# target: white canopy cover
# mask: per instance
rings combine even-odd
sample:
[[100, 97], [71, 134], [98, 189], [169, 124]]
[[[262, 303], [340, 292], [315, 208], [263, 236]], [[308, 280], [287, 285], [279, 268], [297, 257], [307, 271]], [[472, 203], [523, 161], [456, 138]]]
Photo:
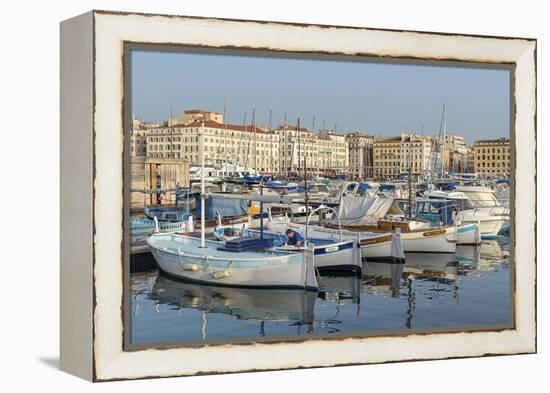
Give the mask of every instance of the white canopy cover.
[[338, 214], [341, 222], [344, 225], [354, 225], [358, 226], [363, 225], [375, 225], [379, 219], [384, 218], [392, 206], [394, 199], [393, 197], [365, 197], [343, 196], [340, 201], [339, 210]]

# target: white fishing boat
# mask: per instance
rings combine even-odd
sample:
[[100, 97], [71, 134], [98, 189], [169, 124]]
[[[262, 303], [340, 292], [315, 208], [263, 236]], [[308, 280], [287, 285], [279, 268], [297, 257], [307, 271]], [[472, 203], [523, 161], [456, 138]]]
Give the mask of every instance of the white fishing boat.
[[[166, 274], [174, 278], [213, 285], [259, 288], [302, 288], [314, 290], [317, 286], [313, 262], [313, 248], [309, 249], [304, 253], [290, 253], [278, 252], [265, 249], [261, 250], [246, 251], [247, 247], [246, 241], [228, 241], [223, 245], [218, 241], [214, 241], [175, 234], [159, 234], [148, 237], [147, 242], [160, 269]], [[231, 249], [233, 244], [238, 244], [235, 249]], [[243, 246], [244, 251], [239, 250], [238, 246]]]

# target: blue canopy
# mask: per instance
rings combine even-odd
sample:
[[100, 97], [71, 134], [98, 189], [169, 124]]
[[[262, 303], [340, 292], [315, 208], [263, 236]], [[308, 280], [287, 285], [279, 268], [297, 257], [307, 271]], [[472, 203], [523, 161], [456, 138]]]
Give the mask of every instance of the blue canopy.
[[[217, 198], [212, 194], [205, 199], [205, 219], [212, 219], [216, 218], [216, 211], [223, 217], [244, 215], [247, 214], [248, 201], [241, 199], [233, 199]], [[201, 207], [200, 194], [195, 199], [195, 213], [196, 217], [200, 217], [201, 213]]]
[[360, 191], [364, 191], [368, 189], [369, 189], [373, 188], [367, 183], [359, 183], [359, 189]]

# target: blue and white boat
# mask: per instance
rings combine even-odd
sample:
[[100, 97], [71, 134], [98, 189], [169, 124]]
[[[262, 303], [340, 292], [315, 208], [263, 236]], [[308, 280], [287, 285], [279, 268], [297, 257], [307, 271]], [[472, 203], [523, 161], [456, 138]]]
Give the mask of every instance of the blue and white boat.
[[[308, 237], [307, 241], [313, 246], [315, 268], [319, 270], [352, 270], [359, 271], [361, 268], [361, 258], [356, 243], [352, 240], [315, 238]], [[279, 251], [289, 253], [302, 253], [306, 251], [305, 246], [298, 247], [288, 244], [288, 238], [284, 233], [275, 231], [254, 229], [246, 228], [238, 229], [222, 226], [215, 229], [214, 235], [220, 239], [243, 238], [250, 237], [268, 239], [273, 242], [273, 249]]]

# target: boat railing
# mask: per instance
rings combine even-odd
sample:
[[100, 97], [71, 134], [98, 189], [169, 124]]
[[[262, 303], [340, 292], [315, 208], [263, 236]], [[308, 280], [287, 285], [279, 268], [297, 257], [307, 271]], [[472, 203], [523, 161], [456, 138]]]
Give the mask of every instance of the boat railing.
[[307, 232], [307, 228], [309, 225], [309, 221], [312, 215], [317, 212], [324, 210], [332, 211], [335, 215], [337, 219], [338, 223], [339, 233], [339, 240], [342, 241], [342, 232], [341, 221], [337, 211], [333, 208], [322, 204], [320, 206], [312, 210], [308, 215], [306, 219], [306, 234]]

